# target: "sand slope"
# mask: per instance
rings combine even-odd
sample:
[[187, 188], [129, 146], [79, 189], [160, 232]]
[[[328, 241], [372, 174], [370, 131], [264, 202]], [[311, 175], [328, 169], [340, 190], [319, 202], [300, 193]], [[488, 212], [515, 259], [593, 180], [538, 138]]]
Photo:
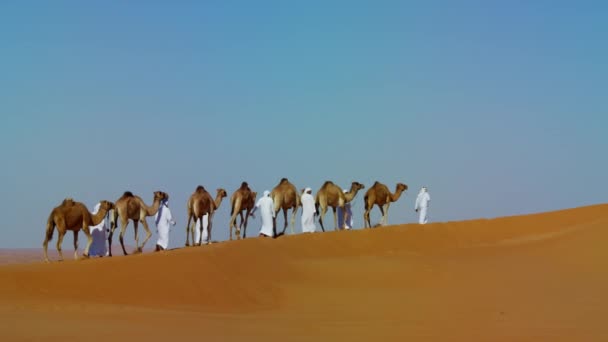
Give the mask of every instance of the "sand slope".
[[64, 341], [68, 338], [85, 338], [89, 341], [137, 339], [162, 340], [172, 338], [214, 341], [313, 341], [348, 339], [352, 341], [386, 340], [441, 341], [608, 341], [608, 247], [608, 205], [597, 205], [548, 213], [486, 220], [386, 227], [377, 229], [290, 236], [275, 240], [258, 238], [152, 254], [47, 264], [21, 264], [0, 266], [0, 337], [3, 341], [44, 339], [50, 341]]

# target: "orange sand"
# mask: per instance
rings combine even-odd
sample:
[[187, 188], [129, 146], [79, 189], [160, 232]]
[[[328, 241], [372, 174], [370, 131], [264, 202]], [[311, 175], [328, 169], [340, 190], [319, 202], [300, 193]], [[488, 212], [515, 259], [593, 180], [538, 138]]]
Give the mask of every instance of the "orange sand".
[[0, 341], [30, 340], [61, 341], [76, 338], [88, 341], [139, 340], [279, 341], [608, 341], [608, 204], [547, 213], [486, 220], [386, 227], [377, 229], [288, 236], [275, 240], [258, 238], [158, 253], [47, 264], [39, 263], [0, 266]]

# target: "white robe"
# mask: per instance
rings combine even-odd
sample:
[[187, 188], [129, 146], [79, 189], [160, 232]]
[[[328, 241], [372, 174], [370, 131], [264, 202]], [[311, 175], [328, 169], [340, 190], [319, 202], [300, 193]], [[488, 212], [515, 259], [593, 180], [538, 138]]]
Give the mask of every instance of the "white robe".
[[425, 224], [428, 222], [427, 215], [428, 208], [428, 204], [430, 201], [430, 195], [425, 191], [420, 193], [419, 193], [416, 200], [415, 209], [418, 210], [419, 216], [419, 224]]
[[344, 218], [342, 209], [339, 206], [337, 209], [338, 223], [338, 227], [341, 227], [339, 228], [345, 227], [345, 229], [351, 229], [354, 223], [352, 216], [352, 214], [351, 203], [346, 203], [344, 207], [345, 207], [346, 215], [346, 224], [344, 224]]
[[[155, 216], [155, 223], [158, 219], [157, 227], [158, 237], [157, 244], [163, 248], [167, 250], [169, 242], [169, 233], [172, 225], [177, 224], [173, 220], [172, 215], [170, 209], [165, 205]], [[157, 218], [160, 214], [160, 219]]]
[[[204, 214], [202, 218], [203, 224], [202, 240], [201, 243], [208, 242], [209, 238], [208, 237], [208, 214]], [[200, 221], [196, 219], [195, 227], [194, 236], [194, 244], [198, 243], [200, 238], [201, 238], [200, 225]]]
[[260, 230], [260, 234], [263, 234], [270, 237], [274, 236], [273, 228], [274, 208], [273, 199], [267, 196], [263, 196], [265, 197], [260, 198], [256, 204], [256, 206], [260, 211], [260, 215], [262, 222], [262, 226]]
[[[98, 225], [94, 226], [90, 226], [89, 229], [93, 239], [92, 243], [89, 249], [89, 256], [105, 256], [107, 252], [106, 241], [106, 231], [108, 227], [108, 215], [107, 213], [103, 220]], [[100, 203], [97, 203], [92, 212], [93, 215], [97, 214], [100, 208]]]
[[302, 230], [303, 233], [314, 233], [316, 229], [314, 219], [314, 215], [316, 212], [314, 199], [312, 195], [305, 192], [301, 197], [301, 204], [303, 209], [301, 218]]

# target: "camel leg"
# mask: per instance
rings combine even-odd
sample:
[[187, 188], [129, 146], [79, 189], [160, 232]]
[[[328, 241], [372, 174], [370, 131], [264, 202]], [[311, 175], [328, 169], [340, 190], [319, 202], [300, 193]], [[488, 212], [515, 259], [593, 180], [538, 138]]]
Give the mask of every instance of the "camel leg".
[[273, 235], [276, 239], [277, 235], [277, 231], [276, 226], [277, 228], [276, 218], [279, 211], [280, 210], [275, 210], [275, 213], [273, 217]]
[[381, 212], [380, 226], [383, 226], [384, 225], [385, 215], [385, 209], [384, 211], [385, 205], [381, 205], [383, 206], [379, 206], [379, 208]]
[[[190, 242], [189, 242], [191, 230], [190, 226], [191, 222], [191, 220], [192, 216], [190, 215], [189, 214], [186, 229], [186, 241], [185, 245], [186, 247], [190, 246]], [[194, 245], [194, 235], [192, 238]]]
[[59, 234], [58, 239], [56, 246], [57, 250], [59, 254], [59, 261], [63, 261], [64, 260], [63, 258], [62, 249], [61, 247], [64, 236], [66, 232], [65, 230], [59, 230]]
[[334, 223], [334, 224], [335, 229], [333, 230], [338, 230], [337, 218], [337, 214], [336, 209], [335, 207], [331, 208], [333, 209]]
[[319, 222], [323, 232], [325, 232], [324, 226], [323, 223], [323, 218], [326, 213], [327, 209], [327, 206], [321, 205], [321, 213], [319, 215]]
[[235, 208], [232, 209], [234, 210], [233, 212], [230, 219], [229, 226], [229, 237], [230, 241], [233, 239], [232, 234], [233, 230], [233, 226], [236, 232], [237, 238], [238, 239], [240, 234], [239, 233], [240, 228], [236, 226], [236, 218], [237, 216], [236, 205], [235, 203]]
[[383, 223], [383, 225], [387, 225], [388, 223], [388, 211], [390, 206], [390, 202], [384, 205]]
[[139, 220], [134, 220], [134, 239], [136, 244], [134, 252], [137, 252], [139, 249], [138, 229]]
[[212, 239], [212, 221], [213, 213], [210, 213], [208, 217], [208, 244], [211, 244], [213, 240]]
[[[202, 237], [202, 229], [203, 231], [202, 223], [202, 219], [200, 219], [194, 218], [194, 220], [191, 227], [190, 228], [192, 240], [192, 245], [195, 246], [200, 245], [200, 240]], [[197, 219], [200, 223], [201, 221], [201, 225], [199, 225], [199, 240], [197, 241], [195, 241], [195, 232]]]
[[119, 241], [120, 241], [124, 256], [129, 254], [126, 251], [124, 244], [124, 235], [127, 227], [128, 221], [124, 220], [121, 220], [121, 229], [119, 237]]
[[283, 209], [284, 219], [284, 228], [281, 234], [282, 235], [284, 235], [289, 222], [288, 221], [288, 216], [287, 209]]
[[74, 253], [74, 259], [78, 259], [78, 231], [73, 231], [73, 235]]
[[342, 221], [343, 223], [341, 227], [340, 225], [340, 229], [342, 230], [346, 229], [346, 225], [347, 225], [346, 221], [347, 215], [346, 205], [342, 207]]
[[54, 222], [50, 219], [48, 223], [47, 221], [47, 227], [46, 232], [45, 239], [43, 243], [44, 257], [45, 262], [49, 262], [47, 250], [48, 250], [48, 242], [52, 239], [52, 235], [55, 228]]
[[140, 252], [143, 252], [143, 249], [148, 240], [151, 238], [152, 234], [147, 223], [146, 219], [144, 217], [141, 222], [143, 225], [144, 229], [146, 233], [146, 237], [143, 242], [141, 246], [137, 249], [139, 253]]
[[83, 253], [83, 257], [85, 258], [89, 258], [89, 250], [93, 240], [92, 236], [90, 232], [89, 226], [85, 226], [83, 229], [83, 231], [85, 235], [87, 238], [87, 243]]
[[241, 214], [241, 222], [242, 226], [244, 223], [243, 230], [243, 238], [246, 238], [246, 232], [248, 220], [248, 218], [250, 214], [250, 210], [248, 208], [245, 215], [245, 218], [243, 222], [242, 213]]
[[108, 256], [111, 257], [112, 255], [111, 247], [112, 243], [112, 239], [114, 230], [115, 229], [111, 228], [107, 238], [108, 244]]
[[364, 228], [371, 228], [370, 215], [370, 207], [366, 205], [363, 217], [364, 224]]
[[295, 222], [298, 209], [298, 207], [296, 207], [292, 209], [291, 227], [291, 233], [292, 235], [295, 234]]
[[[198, 218], [195, 221], [194, 225], [193, 230], [196, 229], [196, 222], [199, 222], [199, 238], [197, 242], [196, 243], [192, 243], [196, 246], [201, 246], [202, 244], [203, 235], [204, 229], [203, 216], [205, 215], [203, 215]], [[194, 231], [193, 233], [193, 242], [194, 240]]]

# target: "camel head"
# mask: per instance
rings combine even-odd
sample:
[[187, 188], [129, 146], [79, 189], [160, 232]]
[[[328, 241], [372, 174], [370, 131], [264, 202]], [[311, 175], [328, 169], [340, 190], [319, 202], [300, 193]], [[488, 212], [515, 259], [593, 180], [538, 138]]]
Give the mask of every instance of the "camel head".
[[397, 191], [402, 191], [402, 192], [407, 190], [408, 188], [408, 186], [407, 185], [402, 183], [398, 183], [396, 187]]
[[219, 188], [215, 191], [217, 191], [217, 196], [221, 198], [223, 198], [227, 197], [227, 193], [225, 189]]
[[366, 187], [362, 184], [355, 181], [354, 180], [351, 184], [351, 191], [357, 191], [365, 188]]
[[167, 193], [160, 191], [155, 191], [154, 194], [154, 201], [159, 200], [167, 200], [169, 199], [169, 195]]
[[112, 202], [106, 200], [102, 200], [101, 202], [100, 200], [100, 210], [103, 209], [107, 211], [109, 211], [115, 209], [115, 204]]

